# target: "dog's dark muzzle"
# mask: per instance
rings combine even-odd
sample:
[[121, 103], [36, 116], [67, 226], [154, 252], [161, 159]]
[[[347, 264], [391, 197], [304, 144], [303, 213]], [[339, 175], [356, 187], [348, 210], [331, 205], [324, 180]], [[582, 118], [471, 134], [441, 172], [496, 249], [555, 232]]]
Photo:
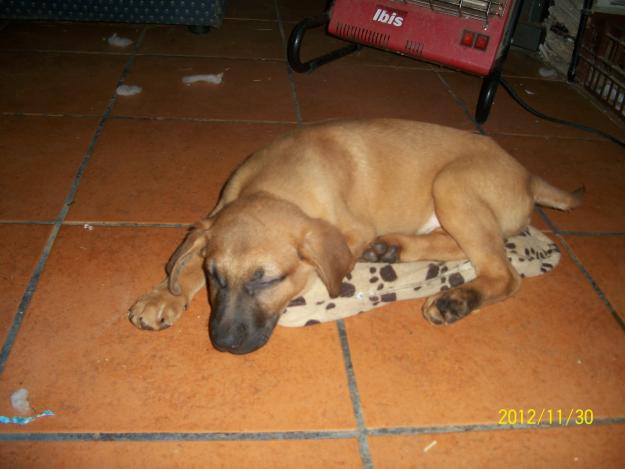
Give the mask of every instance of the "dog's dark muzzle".
[[209, 336], [214, 347], [223, 352], [228, 352], [236, 354], [244, 354], [253, 352], [267, 343], [277, 323], [278, 315], [267, 316], [254, 302], [246, 301], [229, 301], [219, 295], [213, 307], [209, 323]]

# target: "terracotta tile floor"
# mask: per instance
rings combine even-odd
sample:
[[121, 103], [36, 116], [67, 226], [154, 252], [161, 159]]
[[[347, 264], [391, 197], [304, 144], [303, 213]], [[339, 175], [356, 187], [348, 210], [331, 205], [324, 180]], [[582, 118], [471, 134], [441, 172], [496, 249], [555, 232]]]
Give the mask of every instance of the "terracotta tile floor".
[[[0, 467], [21, 467], [625, 467], [625, 151], [599, 137], [534, 119], [500, 90], [484, 130], [534, 172], [565, 188], [587, 187], [584, 205], [571, 213], [537, 210], [532, 221], [558, 243], [563, 254], [560, 266], [543, 277], [527, 279], [518, 294], [449, 328], [430, 327], [420, 316], [421, 301], [398, 303], [340, 322], [299, 329], [278, 328], [268, 345], [253, 355], [235, 356], [216, 352], [208, 341], [206, 295], [200, 295], [177, 325], [160, 333], [138, 332], [125, 317], [134, 299], [161, 277], [162, 267], [190, 224], [210, 211], [226, 178], [247, 154], [292, 128], [325, 118], [386, 116], [418, 119], [476, 130], [472, 114], [480, 82], [475, 77], [368, 49], [308, 75], [291, 74], [284, 59], [284, 37], [300, 17], [320, 12], [325, 1], [232, 1], [222, 30], [198, 37], [177, 26], [8, 22], [0, 31], [0, 332], [0, 415], [15, 415], [8, 398], [17, 388], [26, 387], [35, 410], [51, 409], [57, 414], [23, 426], [0, 426]], [[575, 88], [559, 79], [541, 79], [532, 54], [513, 50], [505, 74], [529, 102], [547, 113], [579, 120], [623, 137], [625, 130]], [[571, 409], [590, 409], [594, 425], [499, 425], [502, 409], [570, 414]], [[222, 86], [184, 86], [179, 79], [184, 74], [225, 72]], [[314, 32], [305, 52], [310, 55], [336, 46], [339, 42]], [[104, 40], [114, 32], [136, 41], [128, 50], [112, 49]], [[116, 98], [114, 90], [120, 82], [142, 85], [142, 95]]]

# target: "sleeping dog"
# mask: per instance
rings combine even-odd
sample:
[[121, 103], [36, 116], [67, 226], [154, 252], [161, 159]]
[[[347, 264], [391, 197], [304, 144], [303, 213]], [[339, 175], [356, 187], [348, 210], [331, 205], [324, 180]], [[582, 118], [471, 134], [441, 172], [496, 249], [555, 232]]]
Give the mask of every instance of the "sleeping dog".
[[130, 321], [140, 329], [159, 330], [171, 326], [182, 314], [194, 295], [208, 282], [212, 309], [209, 322], [209, 335], [216, 349], [240, 354], [251, 352], [266, 344], [282, 312], [293, 298], [301, 296], [318, 276], [332, 297], [339, 295], [342, 280], [358, 260], [387, 262], [470, 259], [478, 276], [472, 281], [429, 297], [423, 305], [423, 316], [433, 324], [448, 324], [463, 318], [478, 307], [505, 299], [520, 287], [520, 278], [506, 257], [503, 240], [527, 227], [535, 203], [565, 211], [578, 205], [583, 191], [564, 192], [530, 173], [490, 138], [459, 130], [426, 123], [389, 119], [355, 121], [339, 121], [308, 126], [288, 134], [250, 156], [230, 177], [215, 208], [208, 217], [195, 224], [167, 263], [167, 278], [140, 298], [129, 311]]

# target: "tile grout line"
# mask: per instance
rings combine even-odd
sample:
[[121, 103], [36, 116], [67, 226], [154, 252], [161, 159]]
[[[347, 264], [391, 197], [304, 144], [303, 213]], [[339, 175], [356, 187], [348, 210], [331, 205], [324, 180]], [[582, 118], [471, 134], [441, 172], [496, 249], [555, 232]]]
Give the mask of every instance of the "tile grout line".
[[[296, 120], [297, 125], [301, 126], [303, 122], [299, 100], [297, 94], [293, 73], [287, 61], [286, 66], [288, 79]], [[286, 51], [287, 41], [281, 16], [277, 0], [274, 0], [274, 6], [279, 30], [284, 50]]]
[[[301, 114], [299, 103], [294, 96], [296, 111], [296, 120], [269, 120], [212, 118], [195, 117], [132, 115], [117, 114], [109, 116], [109, 120], [138, 120], [186, 122], [209, 123], [242, 124], [285, 125], [309, 125], [315, 122], [301, 122]], [[562, 136], [556, 135], [528, 134], [515, 132], [499, 131], [490, 131], [487, 135], [494, 136], [517, 137], [525, 137], [548, 140], [556, 140], [591, 142], [610, 142], [607, 139], [599, 136], [583, 135]], [[5, 117], [27, 117], [66, 118], [89, 119], [96, 118], [99, 116], [92, 114], [64, 113], [20, 112], [1, 111], [0, 116]], [[457, 97], [451, 88], [447, 90], [463, 109], [471, 121], [480, 132], [478, 125], [471, 116], [467, 106], [461, 98]], [[293, 83], [292, 90], [292, 94], [295, 95], [295, 84]], [[297, 120], [298, 115], [300, 120]]]
[[36, 433], [26, 433], [0, 434], [0, 441], [19, 439], [27, 440], [40, 439], [46, 441], [178, 441], [265, 441], [300, 440], [347, 439], [353, 438], [358, 434], [353, 431], [287, 431], [285, 432], [139, 432], [135, 433], [129, 432], [118, 433], [112, 432], [82, 433], [78, 432]]
[[606, 295], [575, 253], [572, 248], [563, 236], [563, 232], [559, 228], [540, 207], [537, 207], [537, 211], [558, 239], [562, 244], [567, 253], [601, 300], [607, 308], [614, 319], [619, 325], [624, 332], [625, 330], [625, 321], [615, 309], [608, 299]]
[[[117, 227], [146, 228], [188, 228], [192, 226], [192, 223], [178, 222], [150, 222], [114, 220], [110, 221], [100, 220], [64, 220], [61, 225], [70, 226], [90, 225], [94, 227], [113, 228]], [[559, 234], [566, 236], [593, 237], [625, 237], [625, 231], [592, 231], [559, 229]], [[12, 219], [0, 220], [0, 225], [53, 225], [57, 222], [54, 220], [18, 220]], [[548, 228], [550, 233], [552, 232], [551, 228]]]
[[470, 111], [466, 102], [456, 94], [449, 83], [446, 81], [438, 70], [434, 70], [434, 72], [449, 94], [456, 103], [461, 108], [465, 115], [474, 126], [479, 133], [483, 135], [486, 133], [479, 123], [475, 119], [474, 115]]
[[41, 49], [33, 48], [15, 49], [9, 48], [0, 50], [0, 53], [22, 53], [45, 54], [56, 54], [93, 55], [116, 56], [122, 57], [127, 56], [155, 58], [172, 58], [203, 59], [226, 60], [242, 61], [261, 62], [271, 62], [280, 63], [285, 62], [286, 58], [260, 57], [247, 57], [227, 55], [218, 55], [212, 54], [208, 55], [196, 54], [184, 54], [140, 52], [127, 52], [121, 51], [99, 50], [57, 49]]
[[546, 135], [534, 133], [524, 133], [509, 131], [490, 131], [489, 135], [494, 136], [519, 137], [540, 139], [547, 140], [577, 141], [590, 142], [594, 143], [597, 142], [610, 142], [607, 138], [596, 135], [596, 136], [586, 133], [581, 133], [578, 135], [562, 135], [546, 134]]
[[115, 228], [119, 227], [122, 228], [190, 228], [194, 223], [144, 222], [107, 221], [82, 221], [78, 220], [74, 221], [64, 221], [62, 225], [69, 226], [82, 226], [86, 229], [90, 229], [90, 227]]
[[[24, 432], [0, 433], [0, 441], [134, 441], [138, 442], [155, 441], [266, 441], [351, 439], [359, 437], [359, 431], [343, 430], [335, 431], [316, 431], [218, 432]], [[528, 424], [502, 425], [493, 423], [489, 424], [454, 424], [438, 426], [408, 427], [379, 427], [366, 430], [367, 434], [371, 436], [402, 436], [451, 433], [516, 431], [533, 429], [540, 430], [571, 428], [579, 427], [580, 425], [568, 425], [553, 423], [538, 424], [534, 425]], [[611, 425], [625, 425], [625, 416], [595, 418], [591, 424], [583, 425], [585, 427]]]
[[581, 424], [567, 425], [552, 423], [501, 425], [496, 423], [486, 424], [461, 424], [437, 426], [411, 427], [386, 427], [373, 428], [368, 430], [369, 434], [373, 436], [391, 436], [432, 434], [449, 433], [484, 432], [509, 431], [526, 430], [535, 429], [539, 430], [563, 428], [573, 428], [581, 426], [586, 427], [598, 425], [625, 425], [625, 416], [617, 416], [594, 419], [592, 424], [579, 425]]
[[341, 346], [344, 364], [347, 376], [349, 390], [354, 416], [356, 420], [357, 430], [357, 436], [361, 460], [364, 468], [373, 468], [368, 441], [368, 431], [364, 422], [363, 410], [360, 395], [355, 376], [348, 338], [343, 319], [338, 319], [336, 323]]
[[[3, 371], [29, 305], [33, 296], [50, 253], [77, 191], [80, 181], [89, 162], [104, 125], [116, 101], [116, 92], [113, 91], [92, 138], [75, 175], [63, 205], [54, 223], [49, 236], [38, 260], [28, 284], [20, 302], [12, 323], [0, 353], [0, 375]], [[132, 54], [127, 61], [116, 84], [115, 89], [124, 82], [134, 61], [134, 54]], [[145, 26], [135, 45], [137, 51], [145, 35]]]
[[[71, 226], [90, 225], [94, 227], [111, 227], [154, 228], [188, 228], [192, 226], [192, 223], [160, 222], [142, 222], [120, 221], [103, 221], [81, 220], [62, 221], [60, 225], [67, 226]], [[58, 222], [54, 220], [0, 220], [0, 225], [53, 225]]]
[[[136, 57], [159, 58], [175, 58], [198, 59], [225, 60], [261, 62], [282, 63], [288, 63], [286, 57], [250, 57], [227, 55], [218, 55], [212, 54], [208, 55], [196, 54], [179, 54], [159, 52], [139, 52], [135, 54]], [[42, 54], [48, 53], [53, 54], [99, 55], [120, 56], [130, 56], [131, 52], [126, 52], [87, 50], [57, 49], [26, 49], [6, 49], [0, 50], [0, 53], [21, 53], [28, 52]], [[418, 66], [380, 64], [374, 63], [358, 63], [356, 67], [377, 68], [403, 70], [411, 70], [432, 71], [432, 69]], [[282, 37], [283, 43], [286, 44], [284, 30], [282, 21], [276, 21]]]
[[143, 120], [165, 122], [171, 121], [178, 122], [187, 122], [220, 124], [250, 124], [273, 125], [288, 125], [297, 124], [297, 121], [286, 120], [238, 119], [212, 118], [194, 117], [162, 116], [149, 116], [139, 115], [133, 116], [118, 114], [109, 117], [113, 120]]
[[[110, 116], [108, 120], [137, 120], [142, 121], [146, 120], [155, 121], [174, 121], [191, 122], [214, 123], [237, 124], [268, 124], [275, 125], [296, 124], [296, 121], [286, 120], [243, 119], [212, 118], [181, 116], [160, 116], [115, 114]], [[27, 112], [12, 112], [2, 111], [0, 116], [5, 117], [28, 117], [61, 118], [94, 119], [100, 116], [93, 114], [61, 113]]]
[[12, 220], [8, 219], [6, 220], [0, 220], [0, 225], [53, 225], [56, 223], [55, 220]]
[[615, 232], [607, 231], [603, 232], [599, 231], [595, 232], [596, 231], [561, 230], [558, 232], [563, 235], [574, 236], [590, 236], [607, 237], [612, 236], [616, 237], [625, 236], [625, 232], [619, 231], [613, 231]]
[[0, 116], [5, 117], [32, 117], [55, 118], [65, 118], [90, 119], [94, 119], [100, 117], [99, 115], [95, 114], [66, 113], [57, 113], [35, 112], [11, 111], [1, 111]]

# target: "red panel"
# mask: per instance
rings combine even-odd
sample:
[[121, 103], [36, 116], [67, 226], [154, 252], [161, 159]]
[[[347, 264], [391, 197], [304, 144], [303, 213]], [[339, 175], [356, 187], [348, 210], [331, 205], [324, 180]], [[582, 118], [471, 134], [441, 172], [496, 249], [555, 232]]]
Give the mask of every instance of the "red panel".
[[487, 48], [489, 41], [489, 37], [485, 35], [479, 34], [475, 42], [475, 48], [480, 50], [484, 50]]
[[[352, 41], [408, 55], [484, 76], [490, 73], [498, 53], [512, 5], [512, 0], [506, 2], [503, 17], [493, 16], [489, 18], [487, 24], [481, 20], [459, 17], [434, 11], [422, 6], [390, 0], [336, 0], [331, 13], [331, 18], [328, 28], [330, 34]], [[464, 31], [483, 32], [488, 39], [489, 47], [483, 50], [465, 46], [462, 41]]]
[[475, 39], [475, 33], [470, 31], [465, 30], [462, 35], [461, 42], [462, 45], [468, 47], [473, 47], [473, 46]]

